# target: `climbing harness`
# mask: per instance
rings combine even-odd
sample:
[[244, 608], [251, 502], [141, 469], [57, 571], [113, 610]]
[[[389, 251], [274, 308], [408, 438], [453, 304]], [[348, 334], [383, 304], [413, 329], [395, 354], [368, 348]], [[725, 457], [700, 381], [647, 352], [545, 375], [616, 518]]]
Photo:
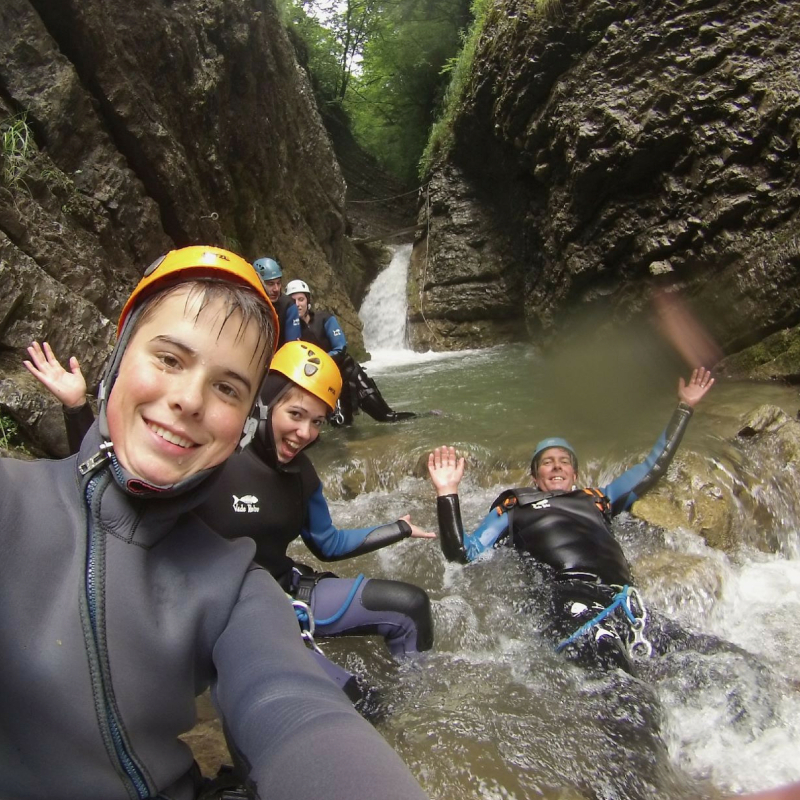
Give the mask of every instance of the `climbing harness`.
[[616, 586], [611, 587], [619, 590], [610, 605], [556, 646], [556, 652], [561, 652], [564, 648], [578, 640], [582, 635], [598, 625], [619, 608], [623, 610], [633, 634], [633, 639], [630, 643], [626, 643], [627, 650], [632, 657], [649, 657], [652, 652], [652, 643], [643, 635], [647, 619], [647, 613], [646, 608], [637, 589], [628, 585], [620, 587]]
[[295, 598], [288, 594], [290, 600], [301, 629], [301, 636], [309, 647], [319, 653], [324, 655], [314, 639], [315, 630], [318, 625], [329, 625], [339, 620], [345, 613], [350, 606], [360, 586], [366, 578], [360, 573], [355, 580], [345, 600], [338, 610], [328, 618], [320, 620], [315, 619], [308, 602]]

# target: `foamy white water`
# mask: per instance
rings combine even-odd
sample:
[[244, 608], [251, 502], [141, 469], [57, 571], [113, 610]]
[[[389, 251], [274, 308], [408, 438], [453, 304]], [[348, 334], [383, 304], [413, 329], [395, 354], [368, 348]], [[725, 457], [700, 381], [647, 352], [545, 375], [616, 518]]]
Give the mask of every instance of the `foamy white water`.
[[390, 263], [375, 279], [369, 288], [359, 313], [363, 326], [364, 344], [372, 358], [363, 365], [369, 368], [371, 374], [377, 375], [398, 366], [429, 363], [462, 357], [466, 353], [483, 353], [487, 351], [416, 352], [408, 348], [406, 337], [408, 272], [413, 245], [406, 244], [391, 248], [394, 252]]

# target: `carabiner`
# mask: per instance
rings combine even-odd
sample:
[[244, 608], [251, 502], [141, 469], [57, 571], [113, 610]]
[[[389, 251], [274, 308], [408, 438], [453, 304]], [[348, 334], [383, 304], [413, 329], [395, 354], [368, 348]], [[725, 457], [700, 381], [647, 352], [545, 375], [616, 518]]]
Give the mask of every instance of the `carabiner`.
[[309, 632], [313, 642], [313, 635], [315, 631], [315, 622], [313, 614], [308, 604], [300, 600], [292, 598], [291, 603], [294, 610], [303, 633]]
[[650, 657], [652, 653], [652, 643], [643, 635], [644, 625], [643, 621], [640, 617], [635, 624], [631, 624], [634, 633], [634, 637], [628, 648], [632, 657]]
[[[634, 634], [633, 641], [627, 646], [632, 657], [650, 657], [652, 653], [652, 644], [644, 635], [647, 619], [647, 610], [636, 587], [628, 587], [625, 603], [630, 626]], [[631, 599], [635, 604], [635, 611], [632, 606]]]
[[310, 632], [306, 630], [301, 630], [301, 637], [306, 643], [312, 649], [319, 654], [324, 656], [323, 652], [316, 643], [313, 636]]

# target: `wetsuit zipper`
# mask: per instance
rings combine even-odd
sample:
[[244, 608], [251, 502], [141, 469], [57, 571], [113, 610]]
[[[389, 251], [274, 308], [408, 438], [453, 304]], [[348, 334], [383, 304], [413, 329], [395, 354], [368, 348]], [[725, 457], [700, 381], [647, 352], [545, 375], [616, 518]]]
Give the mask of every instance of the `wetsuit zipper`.
[[[100, 480], [98, 475], [89, 480], [85, 490], [88, 511], [87, 518], [87, 549], [85, 573], [85, 591], [95, 653], [100, 662], [105, 661], [106, 654], [100, 652], [97, 617], [99, 589], [97, 572], [98, 562], [98, 545], [94, 523], [93, 497]], [[119, 722], [102, 675], [102, 668], [100, 674], [92, 680], [99, 685], [108, 729], [120, 767], [130, 782], [135, 797], [141, 800], [151, 797], [146, 781], [127, 749], [121, 733]], [[110, 454], [106, 452], [104, 458], [93, 461], [92, 467], [98, 466], [101, 461], [109, 459]], [[111, 457], [111, 468], [116, 467]]]

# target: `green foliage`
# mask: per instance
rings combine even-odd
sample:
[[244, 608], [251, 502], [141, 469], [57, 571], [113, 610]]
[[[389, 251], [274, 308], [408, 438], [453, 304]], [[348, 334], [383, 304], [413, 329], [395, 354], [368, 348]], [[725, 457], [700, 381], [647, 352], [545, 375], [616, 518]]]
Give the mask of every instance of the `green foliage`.
[[300, 59], [309, 70], [317, 99], [321, 106], [337, 104], [351, 122], [355, 138], [388, 169], [404, 179], [412, 180], [447, 81], [442, 72], [444, 65], [457, 54], [461, 41], [460, 34], [470, 21], [469, 0], [293, 0], [278, 0], [281, 15], [291, 34]]
[[452, 144], [453, 123], [461, 108], [465, 90], [472, 72], [475, 54], [492, 6], [492, 0], [473, 0], [472, 7], [473, 22], [463, 38], [463, 45], [457, 56], [447, 61], [442, 71], [450, 74], [450, 81], [445, 93], [442, 114], [433, 124], [420, 163], [420, 175], [427, 174], [439, 154], [447, 152]]
[[429, 131], [441, 102], [447, 81], [442, 71], [460, 48], [462, 31], [470, 22], [469, 0], [403, 0], [392, 5], [384, 5], [377, 33], [365, 44], [360, 72], [353, 76], [344, 106], [352, 120], [356, 138], [391, 171], [409, 182], [416, 178], [417, 164], [425, 146]]
[[35, 155], [36, 149], [32, 132], [27, 122], [27, 116], [25, 112], [5, 118], [0, 124], [2, 135], [0, 146], [0, 154], [3, 162], [2, 173], [3, 183], [11, 189], [17, 188], [22, 182], [23, 177], [30, 166]]
[[279, 12], [284, 23], [293, 35], [296, 49], [302, 50], [298, 54], [299, 59], [309, 72], [318, 102], [322, 105], [336, 101], [340, 92], [340, 48], [332, 31], [319, 22], [317, 18], [307, 12], [301, 0], [278, 0]]
[[475, 57], [484, 32], [496, 39], [501, 26], [530, 26], [536, 18], [542, 19], [555, 13], [560, 9], [560, 0], [528, 0], [529, 5], [525, 12], [509, 17], [504, 14], [502, 8], [491, 0], [473, 0], [472, 7], [473, 22], [463, 39], [463, 45], [458, 55], [446, 64], [444, 70], [450, 74], [450, 82], [446, 89], [442, 113], [434, 123], [420, 163], [419, 175], [423, 176], [428, 173], [438, 157], [447, 153], [452, 146], [454, 123], [463, 107], [466, 91], [473, 72]]
[[24, 453], [28, 453], [27, 449], [21, 439], [18, 425], [14, 419], [5, 412], [0, 412], [0, 449], [11, 450], [16, 450]]

